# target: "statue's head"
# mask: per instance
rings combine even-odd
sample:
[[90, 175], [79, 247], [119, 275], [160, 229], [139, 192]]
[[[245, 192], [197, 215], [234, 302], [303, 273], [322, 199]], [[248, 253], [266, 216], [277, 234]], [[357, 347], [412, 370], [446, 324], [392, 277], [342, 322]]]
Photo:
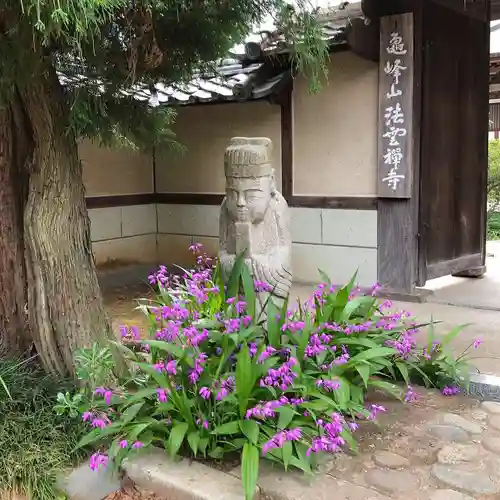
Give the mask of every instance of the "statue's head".
[[231, 139], [225, 154], [226, 200], [226, 205], [230, 214], [236, 221], [257, 223], [263, 220], [269, 207], [271, 199], [276, 193], [275, 179], [271, 161], [272, 147], [272, 141], [267, 138], [248, 138], [236, 137]]

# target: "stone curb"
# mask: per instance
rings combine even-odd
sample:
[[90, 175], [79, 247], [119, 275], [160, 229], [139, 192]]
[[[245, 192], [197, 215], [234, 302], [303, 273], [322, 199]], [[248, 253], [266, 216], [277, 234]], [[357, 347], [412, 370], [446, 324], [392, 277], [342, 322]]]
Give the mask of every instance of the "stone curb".
[[[169, 500], [245, 500], [240, 480], [234, 476], [204, 465], [198, 462], [192, 462], [184, 459], [176, 461], [170, 459], [164, 450], [157, 448], [147, 453], [124, 461], [123, 466], [126, 475], [139, 487], [161, 496], [165, 496]], [[258, 490], [253, 500], [260, 500], [260, 494]]]

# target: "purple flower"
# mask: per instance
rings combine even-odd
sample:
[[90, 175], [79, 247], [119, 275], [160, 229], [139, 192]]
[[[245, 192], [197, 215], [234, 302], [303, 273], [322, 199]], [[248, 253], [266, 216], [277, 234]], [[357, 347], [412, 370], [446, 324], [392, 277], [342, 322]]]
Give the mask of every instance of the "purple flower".
[[408, 403], [414, 402], [418, 400], [418, 395], [409, 384], [408, 389], [405, 398], [405, 402], [410, 402]]
[[92, 454], [89, 461], [89, 465], [90, 469], [94, 471], [98, 471], [101, 466], [105, 468], [107, 467], [108, 461], [108, 456], [99, 452]]
[[292, 368], [297, 362], [295, 358], [291, 358], [276, 370], [272, 368], [268, 370], [267, 375], [261, 379], [260, 384], [261, 387], [275, 387], [280, 389], [284, 391], [293, 384], [294, 379], [297, 377], [297, 373], [292, 370]]
[[250, 343], [249, 346], [249, 354], [252, 359], [257, 353], [258, 349], [258, 348], [256, 343]]
[[274, 435], [270, 440], [265, 443], [262, 448], [263, 454], [266, 454], [269, 450], [273, 449], [282, 448], [284, 444], [288, 441], [299, 441], [302, 437], [302, 432], [300, 428], [296, 428], [294, 429], [281, 431]]
[[190, 251], [194, 254], [198, 254], [201, 250], [203, 247], [204, 246], [200, 243], [195, 243], [189, 246], [189, 251]]
[[445, 396], [452, 396], [456, 395], [460, 393], [460, 388], [457, 386], [445, 386], [442, 390], [442, 394]]
[[366, 418], [369, 420], [375, 420], [378, 414], [387, 411], [385, 407], [376, 404], [372, 404], [370, 408], [370, 413], [368, 417]]
[[245, 310], [247, 305], [246, 302], [242, 301], [238, 301], [237, 303], [236, 301], [235, 308], [236, 312], [239, 314], [243, 313]]
[[157, 397], [159, 402], [162, 403], [167, 402], [168, 397], [167, 396], [167, 392], [166, 390], [162, 388], [158, 388], [156, 391], [157, 393]]
[[323, 388], [325, 391], [329, 392], [334, 391], [340, 388], [341, 385], [340, 382], [332, 380], [323, 380], [321, 379], [316, 382], [316, 384], [319, 388]]
[[257, 362], [260, 364], [263, 363], [263, 362], [274, 354], [276, 353], [276, 349], [275, 349], [271, 346], [267, 346], [266, 348], [260, 355]]
[[113, 395], [112, 391], [103, 387], [99, 387], [95, 389], [95, 394], [103, 396], [107, 405], [109, 405], [111, 401], [111, 399]]
[[221, 401], [227, 397], [234, 389], [234, 381], [233, 377], [229, 377], [225, 380], [221, 381], [219, 390], [216, 397], [217, 401]]
[[483, 340], [481, 339], [478, 339], [474, 340], [473, 344], [473, 348], [476, 349], [483, 343]]
[[128, 447], [128, 442], [127, 440], [123, 440], [119, 442], [119, 447], [123, 449]]
[[177, 360], [171, 360], [166, 363], [165, 368], [168, 374], [171, 375], [176, 375], [177, 373]]
[[199, 391], [199, 393], [202, 398], [206, 400], [210, 399], [211, 395], [211, 390], [207, 387], [201, 387]]
[[273, 289], [273, 287], [269, 284], [265, 282], [258, 281], [254, 281], [254, 287], [256, 292], [271, 292]]
[[188, 378], [191, 384], [195, 384], [199, 379], [204, 370], [204, 364], [209, 357], [204, 353], [200, 353], [197, 358], [194, 359], [194, 368], [189, 372]]
[[91, 419], [92, 415], [92, 413], [88, 411], [87, 411], [82, 414], [82, 420], [85, 422]]
[[349, 361], [350, 357], [349, 353], [345, 345], [342, 345], [341, 350], [342, 348], [342, 355], [334, 359], [333, 363], [336, 365], [341, 365], [346, 363]]
[[94, 418], [96, 419], [93, 419], [91, 424], [93, 428], [98, 428], [102, 429], [106, 427], [106, 422], [104, 419], [98, 418]]
[[140, 442], [141, 441], [137, 441], [133, 443], [132, 446], [133, 449], [138, 449], [144, 447], [144, 443]]

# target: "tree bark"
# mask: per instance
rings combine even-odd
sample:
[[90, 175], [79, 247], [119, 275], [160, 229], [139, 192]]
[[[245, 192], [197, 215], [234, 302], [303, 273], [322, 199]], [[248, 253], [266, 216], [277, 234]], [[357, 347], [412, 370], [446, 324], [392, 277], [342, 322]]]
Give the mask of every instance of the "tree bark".
[[26, 276], [23, 249], [23, 204], [19, 165], [15, 153], [16, 147], [14, 129], [14, 117], [10, 107], [5, 107], [0, 110], [0, 357], [19, 354], [28, 347], [29, 340], [24, 333], [27, 328], [27, 315]]
[[[73, 357], [76, 349], [87, 346], [110, 335], [110, 324], [104, 308], [91, 246], [90, 225], [85, 200], [81, 164], [79, 160], [76, 139], [69, 131], [68, 123], [69, 111], [55, 71], [50, 67], [36, 78], [18, 83], [15, 95], [18, 99], [12, 99], [10, 107], [0, 115], [0, 274], [1, 293], [5, 296], [0, 301], [0, 327], [6, 330], [0, 343], [19, 350], [33, 342], [44, 370], [61, 374], [74, 374]], [[26, 303], [27, 325], [23, 325], [23, 310]], [[15, 137], [24, 138], [24, 153], [20, 143], [15, 141]], [[21, 172], [25, 175], [12, 175]]]

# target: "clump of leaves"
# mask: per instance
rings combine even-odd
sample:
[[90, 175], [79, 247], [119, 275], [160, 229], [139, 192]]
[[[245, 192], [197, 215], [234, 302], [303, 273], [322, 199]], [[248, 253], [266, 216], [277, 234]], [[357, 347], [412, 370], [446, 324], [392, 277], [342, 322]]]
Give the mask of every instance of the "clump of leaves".
[[[312, 474], [318, 453], [334, 453], [357, 446], [353, 436], [361, 420], [372, 419], [385, 410], [382, 406], [364, 403], [367, 393], [371, 388], [411, 402], [415, 395], [410, 385], [416, 373], [432, 384], [438, 384], [443, 371], [458, 384], [458, 371], [450, 371], [442, 357], [426, 357], [426, 351], [416, 346], [415, 335], [419, 327], [409, 313], [390, 311], [391, 303], [377, 300], [375, 286], [371, 295], [364, 295], [354, 286], [355, 277], [345, 287], [335, 288], [326, 276], [310, 299], [291, 308], [286, 303], [279, 309], [269, 297], [261, 310], [258, 294], [273, 292], [266, 283], [254, 282], [242, 258], [238, 258], [227, 284], [222, 283], [218, 266], [195, 245], [191, 248], [197, 255], [197, 267], [180, 275], [169, 275], [163, 266], [149, 281], [158, 287], [157, 300], [140, 305], [151, 321], [151, 339], [141, 339], [137, 330], [123, 328], [123, 343], [118, 345], [129, 361], [130, 372], [126, 377], [96, 387], [89, 370], [80, 370], [87, 388], [78, 404], [83, 417], [92, 429], [80, 442], [80, 446], [95, 445], [98, 450], [91, 458], [90, 467], [96, 470], [107, 465], [119, 466], [124, 458], [150, 445], [163, 446], [171, 456], [179, 454], [205, 459], [226, 460], [241, 456], [241, 475], [246, 498], [253, 499], [262, 458]], [[404, 380], [408, 389], [393, 382]]]
[[64, 416], [59, 416], [54, 413], [53, 408], [56, 402], [57, 392], [63, 386], [60, 382], [40, 371], [32, 362], [24, 360], [0, 360], [0, 448], [0, 492], [16, 491], [32, 500], [53, 500], [58, 497], [56, 483], [57, 475], [73, 464], [76, 457], [73, 451], [83, 429], [81, 423]]

